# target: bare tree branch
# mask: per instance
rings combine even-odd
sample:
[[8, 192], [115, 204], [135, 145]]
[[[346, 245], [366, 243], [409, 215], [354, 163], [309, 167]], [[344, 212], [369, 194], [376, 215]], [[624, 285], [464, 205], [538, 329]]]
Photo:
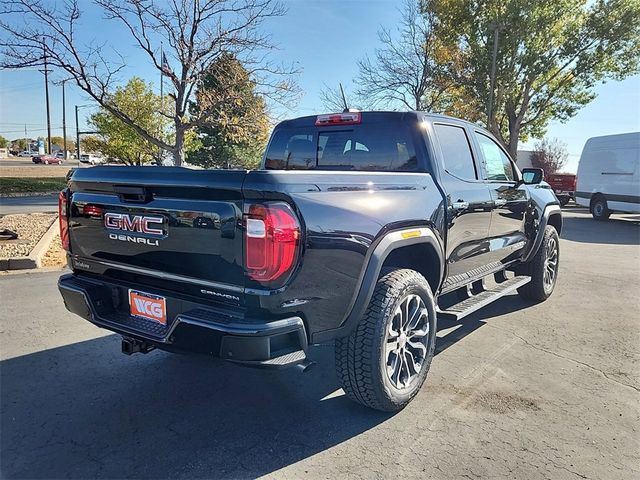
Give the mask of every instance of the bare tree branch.
[[[285, 67], [273, 64], [266, 55], [275, 48], [262, 26], [267, 19], [283, 15], [286, 9], [276, 0], [94, 0], [107, 20], [115, 22], [124, 28], [155, 68], [170, 80], [173, 90], [169, 95], [172, 100], [172, 113], [162, 112], [163, 116], [171, 118], [176, 141], [170, 145], [155, 132], [148, 132], [117, 107], [112, 100], [113, 93], [120, 80], [119, 75], [127, 65], [117, 53], [111, 58], [106, 57], [106, 45], [81, 44], [76, 37], [77, 26], [81, 17], [78, 0], [69, 0], [61, 5], [39, 0], [4, 0], [0, 12], [0, 27], [6, 31], [0, 42], [0, 67], [17, 69], [42, 65], [43, 51], [46, 51], [50, 65], [65, 71], [85, 93], [152, 144], [173, 154], [175, 163], [179, 165], [184, 160], [184, 137], [188, 129], [200, 123], [201, 119], [189, 112], [189, 104], [195, 90], [210, 64], [225, 52], [232, 53], [246, 65], [261, 94], [273, 102], [284, 104], [295, 99], [298, 92], [296, 84], [292, 79], [299, 70], [295, 67]], [[158, 48], [162, 40], [169, 46], [164, 52], [172, 68], [165, 69]]]

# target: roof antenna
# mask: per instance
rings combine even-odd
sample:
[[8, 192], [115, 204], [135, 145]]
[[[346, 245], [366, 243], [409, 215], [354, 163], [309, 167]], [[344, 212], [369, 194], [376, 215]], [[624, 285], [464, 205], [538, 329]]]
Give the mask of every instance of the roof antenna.
[[344, 104], [344, 108], [343, 113], [351, 112], [348, 106], [344, 91], [344, 90], [342, 85], [340, 81], [339, 85], [342, 98]]

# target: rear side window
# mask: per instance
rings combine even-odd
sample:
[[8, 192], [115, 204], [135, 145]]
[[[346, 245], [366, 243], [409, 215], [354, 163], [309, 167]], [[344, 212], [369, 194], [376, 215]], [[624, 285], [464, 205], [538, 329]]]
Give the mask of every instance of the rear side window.
[[477, 176], [475, 165], [469, 141], [465, 129], [457, 126], [440, 124], [434, 124], [434, 128], [443, 154], [445, 168], [447, 172], [461, 179], [476, 180]]
[[338, 128], [280, 128], [274, 134], [266, 154], [265, 169], [313, 169], [336, 170], [391, 171], [415, 171], [417, 167], [417, 160], [409, 126], [405, 124], [367, 124]]

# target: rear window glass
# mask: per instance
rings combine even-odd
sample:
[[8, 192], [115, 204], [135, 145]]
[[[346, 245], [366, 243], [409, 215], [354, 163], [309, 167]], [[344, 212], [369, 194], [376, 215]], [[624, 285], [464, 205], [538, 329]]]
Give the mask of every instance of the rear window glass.
[[371, 124], [328, 129], [318, 128], [281, 128], [275, 131], [266, 155], [265, 169], [308, 169], [386, 171], [415, 171], [418, 166], [409, 126], [405, 124]]

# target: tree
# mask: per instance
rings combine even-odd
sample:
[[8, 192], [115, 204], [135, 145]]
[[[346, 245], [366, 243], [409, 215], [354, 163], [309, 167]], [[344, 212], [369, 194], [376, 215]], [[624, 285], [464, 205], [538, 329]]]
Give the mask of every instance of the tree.
[[17, 150], [22, 151], [27, 150], [29, 145], [28, 141], [24, 138], [20, 138], [15, 140], [11, 143], [13, 143], [17, 146]]
[[262, 153], [267, 141], [269, 130], [269, 119], [264, 98], [256, 93], [256, 86], [249, 73], [234, 54], [226, 52], [210, 65], [205, 76], [199, 84], [190, 111], [196, 117], [203, 111], [207, 111], [207, 117], [196, 130], [200, 146], [188, 155], [189, 162], [203, 167], [234, 168], [256, 168], [260, 161]]
[[[58, 146], [61, 150], [64, 149], [64, 140], [62, 136], [53, 136], [52, 135], [51, 140], [52, 145], [54, 145]], [[67, 150], [71, 152], [75, 151], [75, 144], [76, 143], [71, 140], [67, 139]], [[46, 144], [46, 139], [45, 142]]]
[[565, 144], [556, 139], [551, 140], [547, 139], [543, 139], [534, 145], [534, 150], [531, 156], [532, 167], [544, 169], [545, 177], [561, 170], [565, 166], [568, 159], [568, 153]]
[[453, 60], [436, 34], [439, 21], [435, 9], [430, 6], [436, 0], [405, 0], [401, 12], [401, 20], [395, 32], [383, 27], [378, 34], [381, 47], [376, 49], [373, 59], [367, 56], [358, 62], [359, 73], [355, 81], [357, 88], [356, 93], [359, 102], [369, 108], [385, 107], [427, 111], [445, 111], [450, 101], [448, 92], [455, 84], [455, 80], [449, 72], [449, 65]]
[[[55, 3], [44, 0], [4, 0], [0, 12], [0, 25], [5, 33], [0, 42], [3, 57], [0, 66], [7, 68], [40, 67], [46, 54], [49, 64], [66, 72], [80, 88], [112, 115], [128, 125], [149, 143], [172, 154], [176, 165], [180, 165], [185, 156], [185, 136], [190, 129], [204, 125], [209, 112], [200, 109], [198, 115], [190, 114], [188, 110], [194, 89], [205, 74], [208, 66], [227, 50], [241, 57], [252, 78], [263, 94], [278, 102], [291, 100], [296, 87], [289, 79], [296, 69], [279, 67], [268, 60], [267, 52], [273, 48], [269, 36], [261, 27], [266, 18], [284, 15], [285, 9], [275, 0], [177, 0], [170, 2], [155, 0], [94, 0], [107, 19], [117, 22], [146, 55], [153, 66], [165, 75], [172, 88], [170, 113], [164, 113], [173, 125], [174, 135], [170, 141], [140, 125], [113, 101], [119, 72], [127, 65], [124, 55], [117, 60], [107, 59], [105, 46], [93, 43], [81, 44], [78, 38], [81, 14], [77, 0]], [[159, 46], [161, 41], [165, 42], [165, 57], [161, 58]]]
[[[556, 0], [552, 2], [545, 0], [440, 0], [431, 6], [439, 19], [438, 34], [460, 60], [455, 77], [460, 88], [460, 103], [467, 105], [467, 119], [474, 121], [487, 121], [488, 127], [503, 143], [515, 158], [519, 140], [529, 136], [542, 137], [551, 119], [566, 121], [575, 115], [579, 109], [595, 98], [594, 85], [611, 79], [620, 80], [639, 71], [640, 49], [640, 6], [639, 0]], [[498, 41], [493, 108], [487, 120], [494, 33]]]
[[0, 135], [0, 148], [6, 148], [9, 142], [8, 141], [6, 138]]
[[102, 153], [102, 149], [104, 145], [104, 140], [94, 135], [87, 135], [80, 138], [81, 153]]
[[[95, 147], [106, 156], [119, 160], [128, 165], [140, 165], [152, 161], [159, 151], [154, 144], [143, 137], [131, 126], [123, 121], [108, 109], [104, 108], [91, 116], [90, 123], [100, 134], [102, 139]], [[147, 131], [154, 132], [156, 137], [168, 141], [166, 134], [162, 132], [163, 129], [161, 111], [161, 98], [153, 93], [151, 86], [138, 77], [134, 77], [124, 87], [116, 89], [111, 101], [115, 105], [138, 125]]]

